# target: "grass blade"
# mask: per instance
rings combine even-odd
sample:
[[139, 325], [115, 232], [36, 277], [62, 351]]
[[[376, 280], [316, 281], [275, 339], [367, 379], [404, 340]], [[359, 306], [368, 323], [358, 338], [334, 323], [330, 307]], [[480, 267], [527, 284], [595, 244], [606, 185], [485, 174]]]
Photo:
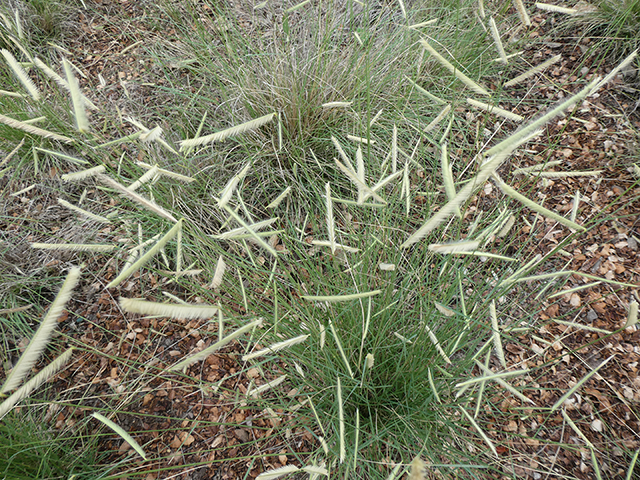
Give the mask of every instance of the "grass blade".
[[110, 428], [122, 438], [126, 442], [146, 461], [147, 459], [146, 455], [144, 451], [141, 447], [124, 429], [112, 421], [100, 414], [101, 413], [94, 412], [92, 416]]

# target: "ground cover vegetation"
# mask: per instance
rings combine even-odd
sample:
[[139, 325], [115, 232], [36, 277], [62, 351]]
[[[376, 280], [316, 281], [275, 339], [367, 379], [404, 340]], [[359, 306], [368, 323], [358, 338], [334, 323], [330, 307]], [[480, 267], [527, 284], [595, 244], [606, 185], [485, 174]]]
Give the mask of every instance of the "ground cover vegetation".
[[0, 167], [2, 198], [2, 329], [4, 380], [1, 390], [0, 472], [7, 478], [413, 478], [633, 478], [640, 449], [637, 310], [638, 211], [637, 94], [638, 1], [563, 6], [514, 2], [223, 2], [166, 0], [146, 3], [83, 0], [79, 2], [12, 2], [1, 11]]

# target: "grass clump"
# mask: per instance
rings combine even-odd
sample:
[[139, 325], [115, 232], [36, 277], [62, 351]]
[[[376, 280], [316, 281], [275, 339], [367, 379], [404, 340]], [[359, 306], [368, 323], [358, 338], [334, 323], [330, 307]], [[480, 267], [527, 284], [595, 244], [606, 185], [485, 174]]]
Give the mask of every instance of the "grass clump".
[[[5, 127], [30, 159], [42, 154], [65, 172], [55, 190], [72, 198], [56, 203], [85, 219], [88, 240], [64, 242], [68, 261], [93, 260], [84, 251], [106, 255], [102, 301], [108, 304], [119, 288], [117, 310], [105, 323], [85, 319], [107, 347], [67, 337], [68, 341], [111, 373], [104, 391], [80, 371], [86, 389], [62, 401], [89, 410], [139, 454], [121, 469], [128, 476], [170, 475], [177, 470], [240, 460], [248, 473], [265, 479], [302, 470], [309, 474], [371, 479], [439, 472], [442, 476], [478, 478], [502, 473], [499, 438], [484, 413], [499, 415], [500, 401], [534, 409], [523, 389], [534, 377], [524, 365], [507, 365], [503, 344], [529, 331], [541, 304], [526, 298], [519, 283], [553, 256], [528, 258], [528, 248], [549, 221], [562, 233], [559, 250], [592, 224], [551, 211], [509, 185], [513, 152], [535, 140], [544, 125], [593, 94], [597, 79], [529, 121], [496, 104], [509, 102], [482, 80], [500, 74], [493, 41], [500, 45], [500, 61], [509, 58], [492, 15], [493, 40], [472, 15], [472, 3], [428, 4], [414, 11], [401, 2], [381, 6], [329, 3], [276, 6], [266, 4], [253, 10], [250, 31], [232, 13], [206, 2], [165, 4], [157, 11], [172, 19], [181, 39], [171, 56], [149, 45], [167, 82], [157, 95], [172, 101], [156, 113], [170, 129], [123, 116], [122, 137], [107, 139], [108, 126], [99, 131], [85, 110], [89, 105], [67, 60], [50, 68], [64, 68], [67, 86], [54, 82], [62, 94], [43, 106], [8, 62], [14, 88], [27, 95], [1, 98]], [[32, 353], [11, 375], [26, 375], [49, 340], [50, 329], [25, 350]], [[232, 405], [214, 417], [190, 417], [176, 405], [197, 397], [203, 412]], [[230, 438], [232, 431], [242, 442], [230, 445], [231, 458], [217, 459], [219, 442]], [[33, 130], [33, 111], [43, 112], [52, 128]], [[487, 186], [503, 192], [482, 203], [475, 196]], [[263, 445], [259, 434], [275, 438], [260, 458], [250, 448]], [[298, 464], [273, 468], [282, 450]], [[13, 158], [8, 164], [16, 181], [24, 159]], [[490, 126], [498, 140], [487, 146], [481, 133]], [[293, 434], [310, 439], [306, 450], [290, 440]], [[482, 110], [480, 118], [466, 112], [467, 103]], [[116, 455], [113, 440], [104, 440], [101, 447]], [[188, 450], [198, 437], [207, 437], [196, 452]], [[224, 377], [214, 377], [212, 365], [223, 365]], [[508, 121], [524, 123], [512, 133]], [[96, 222], [107, 240], [98, 242]], [[256, 437], [236, 433], [251, 427]], [[184, 394], [178, 399], [163, 400], [177, 391]], [[528, 222], [525, 207], [538, 215]], [[61, 445], [75, 434], [62, 432]], [[28, 170], [37, 179], [43, 167]]]

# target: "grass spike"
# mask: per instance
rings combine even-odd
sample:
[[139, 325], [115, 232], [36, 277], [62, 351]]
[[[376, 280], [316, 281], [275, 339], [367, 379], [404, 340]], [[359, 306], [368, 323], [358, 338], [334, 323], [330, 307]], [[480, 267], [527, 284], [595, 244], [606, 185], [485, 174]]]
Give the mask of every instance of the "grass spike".
[[525, 374], [530, 371], [527, 369], [520, 369], [522, 370], [506, 371], [492, 374], [473, 378], [459, 383], [455, 385], [456, 388], [460, 388], [477, 383], [481, 383], [498, 379], [502, 379]]
[[345, 433], [345, 428], [344, 413], [342, 395], [342, 388], [341, 383], [339, 375], [337, 378], [336, 393], [336, 398], [338, 407], [339, 427], [339, 455], [340, 463], [344, 462], [346, 456]]
[[289, 186], [279, 195], [270, 203], [265, 207], [268, 209], [273, 209], [277, 208], [280, 204], [290, 193], [293, 187]]
[[111, 220], [103, 216], [92, 213], [70, 203], [63, 199], [59, 198], [57, 202], [61, 205], [92, 220], [97, 222], [104, 223], [111, 223]]
[[598, 82], [594, 88], [594, 92], [598, 90], [612, 79], [614, 78], [629, 65], [634, 61], [637, 55], [639, 50], [637, 48], [629, 55], [616, 67], [609, 72], [602, 80]]
[[251, 236], [258, 244], [275, 257], [277, 257], [277, 251], [266, 242], [253, 230], [251, 226], [244, 221], [234, 210], [227, 205], [222, 206], [232, 218], [233, 217]]
[[505, 88], [514, 86], [535, 75], [545, 70], [545, 69], [561, 60], [562, 56], [560, 55], [556, 55], [545, 61], [507, 82], [503, 85]]
[[154, 302], [136, 299], [120, 297], [119, 302], [120, 306], [126, 311], [132, 313], [136, 313], [144, 315], [165, 317], [172, 318], [197, 319], [209, 319], [215, 316], [219, 309], [217, 306], [209, 305], [192, 304], [188, 305]]
[[114, 422], [105, 417], [99, 413], [95, 412], [92, 415], [92, 416], [107, 426], [115, 432], [126, 442], [146, 461], [147, 459], [145, 452], [139, 444], [121, 427]]
[[47, 381], [61, 369], [70, 359], [73, 352], [73, 348], [69, 348], [46, 366], [39, 372], [0, 404], [0, 420], [16, 405], [27, 397], [43, 383]]
[[471, 98], [467, 98], [467, 103], [486, 112], [491, 113], [516, 122], [520, 122], [524, 120], [524, 117], [513, 113], [507, 110], [494, 106], [492, 106], [486, 103], [477, 101]]
[[638, 458], [640, 454], [640, 449], [638, 449], [633, 456], [630, 463], [629, 464], [626, 477], [625, 480], [631, 480]]
[[281, 384], [287, 377], [286, 373], [277, 378], [258, 387], [252, 389], [247, 392], [247, 397], [257, 398], [260, 394], [277, 386]]
[[554, 412], [556, 410], [569, 398], [585, 383], [612, 359], [616, 355], [612, 355], [605, 360], [597, 367], [587, 374], [572, 387], [560, 397], [556, 403], [551, 407], [551, 412]]
[[425, 463], [421, 460], [419, 456], [416, 456], [412, 461], [410, 465], [410, 470], [408, 480], [425, 480], [425, 475], [426, 467]]
[[277, 113], [271, 113], [250, 121], [241, 124], [206, 136], [184, 140], [179, 143], [181, 152], [190, 147], [193, 147], [224, 140], [227, 138], [241, 134], [251, 130], [254, 130], [272, 121], [276, 117]]
[[484, 4], [484, 0], [478, 0], [478, 14], [481, 19], [484, 19], [486, 15], [485, 16]]
[[[499, 377], [494, 377], [493, 380], [494, 381], [510, 392], [516, 397], [520, 399], [523, 403], [535, 404], [535, 402], [529, 398], [524, 395], [510, 384], [501, 378]], [[479, 367], [481, 371], [488, 375], [495, 375], [490, 369], [480, 362], [476, 360], [475, 363]]]
[[308, 301], [319, 302], [342, 302], [355, 300], [369, 297], [377, 295], [383, 292], [380, 290], [373, 290], [375, 291], [364, 292], [355, 294], [345, 295], [319, 296], [303, 295], [300, 297]]
[[528, 27], [531, 26], [531, 21], [526, 9], [522, 0], [514, 0], [514, 3], [516, 7], [519, 16], [524, 26]]
[[0, 390], [0, 394], [5, 393], [17, 387], [29, 373], [46, 347], [57, 324], [57, 322], [71, 296], [73, 290], [77, 284], [80, 276], [80, 268], [74, 267], [69, 272], [61, 288], [44, 318], [17, 363], [8, 375]]
[[493, 299], [489, 306], [491, 320], [493, 339], [494, 346], [496, 354], [503, 368], [505, 369], [507, 368], [506, 363], [504, 352], [502, 344], [501, 339], [496, 310], [495, 303]]
[[[452, 168], [449, 162], [447, 146], [447, 142], [443, 142], [441, 146], [441, 167], [444, 185], [445, 187], [445, 192], [449, 201], [455, 198], [456, 194], [454, 181], [453, 178]], [[462, 218], [462, 215], [459, 206], [455, 211], [455, 213], [458, 218]]]
[[182, 220], [180, 220], [150, 249], [128, 268], [123, 270], [119, 275], [106, 286], [106, 288], [112, 288], [118, 285], [126, 278], [144, 265], [169, 242], [172, 238], [176, 236], [178, 231], [182, 225]]
[[587, 229], [552, 211], [545, 208], [521, 194], [511, 187], [506, 184], [495, 172], [492, 176], [497, 185], [503, 193], [527, 206], [532, 210], [540, 214], [572, 229], [583, 232]]
[[300, 469], [293, 465], [288, 465], [286, 466], [275, 469], [268, 470], [262, 473], [256, 477], [256, 480], [274, 480], [286, 475], [296, 472]]
[[336, 250], [335, 227], [334, 219], [333, 214], [333, 204], [331, 194], [330, 184], [328, 181], [325, 185], [326, 207], [327, 209], [326, 218], [329, 241], [330, 246], [332, 254], [335, 254]]
[[207, 348], [186, 358], [167, 369], [169, 371], [178, 371], [184, 369], [194, 363], [204, 359], [213, 353], [237, 338], [246, 333], [261, 325], [262, 325], [263, 319], [257, 319], [238, 329]]
[[490, 30], [500, 57], [500, 58], [504, 64], [508, 64], [508, 59], [505, 52], [496, 23], [493, 17], [490, 17], [489, 22], [490, 26]]
[[226, 263], [225, 263], [222, 255], [220, 255], [217, 262], [213, 278], [209, 288], [218, 289], [221, 285], [223, 280], [223, 276], [225, 272], [226, 268]]
[[629, 305], [629, 309], [627, 319], [623, 328], [626, 328], [637, 324], [638, 316], [638, 302], [632, 300]]
[[46, 138], [60, 141], [66, 143], [72, 143], [75, 141], [68, 137], [33, 126], [25, 122], [19, 121], [9, 117], [0, 114], [0, 122], [12, 128], [24, 131], [24, 132], [40, 136]]
[[554, 5], [544, 3], [536, 2], [535, 7], [541, 10], [550, 12], [567, 14], [572, 15], [579, 12], [575, 9]]
[[453, 74], [469, 88], [475, 92], [482, 95], [490, 95], [489, 91], [475, 82], [455, 67], [443, 57], [425, 40], [421, 38], [420, 43], [433, 57], [437, 59], [439, 63], [447, 69]]
[[338, 167], [354, 184], [357, 188], [362, 190], [379, 202], [386, 205], [387, 202], [359, 179], [356, 172], [353, 169], [346, 166], [336, 159], [333, 159]]
[[172, 215], [154, 202], [140, 195], [130, 191], [123, 185], [105, 174], [97, 174], [97, 179], [107, 186], [115, 189], [121, 194], [161, 217], [173, 222], [175, 223], [179, 222]]
[[85, 103], [82, 96], [77, 78], [74, 75], [69, 62], [63, 57], [63, 66], [69, 87], [69, 90], [71, 98], [75, 121], [77, 130], [82, 133], [85, 133], [89, 131], [89, 123], [86, 114], [85, 107]]
[[228, 203], [236, 189], [237, 185], [242, 181], [248, 172], [252, 165], [252, 162], [247, 163], [240, 171], [229, 180], [224, 188], [219, 193], [220, 197], [217, 203], [219, 208], [224, 208]]
[[589, 440], [573, 421], [566, 412], [566, 408], [562, 408], [561, 413], [564, 419], [574, 432], [584, 441], [588, 448], [592, 449], [594, 448], [593, 444]]
[[41, 97], [41, 94], [33, 81], [11, 53], [4, 48], [0, 50], [10, 68], [16, 77], [25, 88], [34, 101], [39, 101]]
[[345, 353], [332, 321], [328, 321], [330, 329], [335, 341], [344, 363], [351, 378], [355, 377], [354, 376], [347, 357]]
[[428, 334], [430, 339], [436, 348], [438, 352], [443, 358], [447, 364], [451, 364], [452, 362], [444, 351], [439, 341], [434, 332], [430, 329], [428, 325], [425, 325], [425, 330], [426, 330]]
[[450, 111], [451, 109], [451, 105], [447, 104], [431, 122], [425, 127], [423, 131], [427, 133], [431, 132], [444, 118]]
[[275, 343], [265, 348], [251, 353], [243, 356], [241, 360], [246, 361], [285, 349], [303, 342], [311, 335], [305, 334], [280, 342]]
[[499, 457], [497, 451], [493, 443], [471, 416], [468, 414], [464, 408], [460, 407], [460, 410], [479, 434], [492, 451], [495, 457]]
[[425, 89], [420, 86], [415, 82], [409, 78], [405, 76], [405, 78], [416, 90], [424, 95], [428, 98], [436, 103], [441, 105], [445, 105], [447, 102], [444, 100], [432, 94]]
[[46, 149], [39, 147], [35, 147], [35, 150], [39, 151], [70, 162], [76, 164], [88, 164], [91, 163], [83, 159], [81, 159], [55, 151]]

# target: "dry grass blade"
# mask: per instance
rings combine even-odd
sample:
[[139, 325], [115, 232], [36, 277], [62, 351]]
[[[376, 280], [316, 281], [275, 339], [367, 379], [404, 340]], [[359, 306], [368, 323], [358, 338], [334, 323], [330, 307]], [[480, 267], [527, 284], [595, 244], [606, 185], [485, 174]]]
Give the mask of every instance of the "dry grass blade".
[[614, 78], [629, 65], [634, 61], [637, 55], [639, 50], [637, 49], [628, 56], [616, 67], [599, 82], [597, 84], [594, 89], [594, 92], [600, 88]]
[[0, 122], [10, 127], [32, 134], [40, 136], [44, 138], [52, 139], [61, 141], [67, 143], [72, 143], [74, 140], [68, 137], [33, 126], [25, 122], [19, 121], [6, 116], [0, 114]]
[[121, 427], [112, 421], [100, 414], [100, 413], [95, 412], [91, 415], [95, 418], [110, 428], [115, 432], [126, 442], [146, 461], [147, 459], [146, 454], [138, 443]]
[[71, 296], [73, 290], [77, 284], [80, 276], [80, 268], [72, 268], [67, 275], [66, 279], [39, 327], [15, 366], [8, 375], [5, 382], [0, 390], [0, 393], [4, 393], [17, 387], [27, 375], [35, 364], [43, 351], [46, 347], [57, 324], [57, 321]]
[[27, 73], [17, 61], [13, 55], [6, 49], [1, 49], [0, 51], [4, 57], [7, 63], [18, 79], [23, 85], [29, 93], [32, 98], [36, 101], [40, 100], [41, 96], [39, 91], [35, 84], [28, 75]]
[[245, 123], [205, 136], [192, 139], [184, 140], [180, 142], [180, 151], [183, 151], [188, 148], [223, 140], [230, 137], [238, 135], [251, 130], [254, 130], [272, 121], [276, 117], [276, 113], [271, 113]]
[[197, 305], [170, 304], [120, 297], [119, 302], [121, 307], [127, 312], [160, 317], [192, 319], [209, 319], [215, 316], [219, 310], [217, 306], [209, 305]]
[[484, 95], [490, 95], [489, 91], [475, 82], [455, 67], [443, 57], [425, 40], [420, 40], [421, 45], [445, 67], [467, 86], [469, 88], [479, 94]]
[[71, 347], [54, 360], [31, 379], [22, 386], [0, 404], [0, 420], [17, 404], [27, 397], [43, 383], [47, 381], [65, 365], [70, 359], [74, 350]]

